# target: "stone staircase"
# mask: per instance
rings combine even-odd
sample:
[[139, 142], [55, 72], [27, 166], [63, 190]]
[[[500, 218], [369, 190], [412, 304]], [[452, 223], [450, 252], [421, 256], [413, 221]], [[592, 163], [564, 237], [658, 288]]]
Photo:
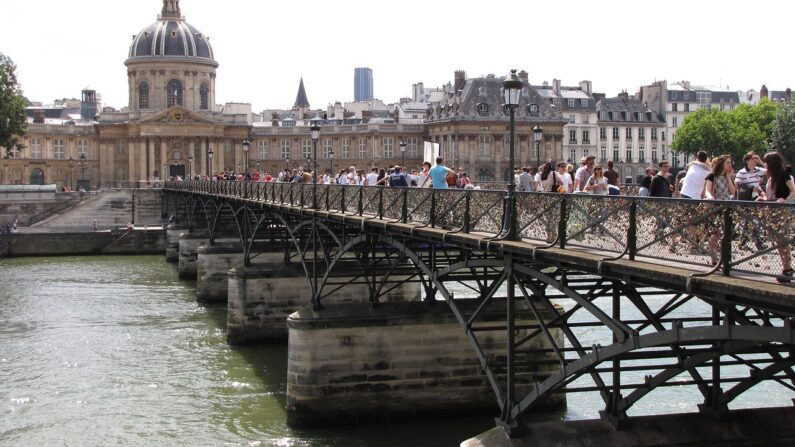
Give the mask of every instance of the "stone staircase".
[[122, 227], [134, 221], [137, 226], [148, 225], [161, 225], [161, 194], [159, 190], [153, 190], [145, 189], [141, 190], [126, 189], [122, 190], [107, 190], [92, 198], [82, 202], [34, 225], [34, 227], [53, 228], [91, 228], [95, 219], [100, 229]]

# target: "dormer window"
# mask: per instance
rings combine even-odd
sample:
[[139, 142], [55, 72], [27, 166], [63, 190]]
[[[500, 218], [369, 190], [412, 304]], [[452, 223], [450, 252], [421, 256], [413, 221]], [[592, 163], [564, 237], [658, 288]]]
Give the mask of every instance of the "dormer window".
[[575, 107], [575, 100], [573, 99], [568, 99], [567, 101], [567, 105], [569, 109], [574, 109]]
[[539, 108], [537, 104], [530, 104], [527, 109], [529, 114], [533, 115], [537, 115], [539, 112]]
[[599, 111], [598, 118], [600, 120], [605, 120], [606, 118], [606, 112], [604, 111]]
[[584, 109], [588, 107], [588, 100], [586, 99], [581, 99], [580, 103], [581, 107], [582, 108]]
[[488, 104], [484, 103], [481, 103], [477, 104], [477, 110], [479, 115], [483, 116], [488, 115], [489, 111], [489, 107]]

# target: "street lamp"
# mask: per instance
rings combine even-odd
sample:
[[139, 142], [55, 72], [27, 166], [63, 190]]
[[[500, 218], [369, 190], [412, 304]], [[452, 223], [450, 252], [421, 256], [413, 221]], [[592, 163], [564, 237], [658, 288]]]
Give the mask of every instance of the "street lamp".
[[[318, 236], [317, 231], [316, 212], [313, 212], [311, 217], [312, 225], [312, 245], [313, 253], [312, 266], [313, 288], [312, 303], [313, 307], [319, 306], [318, 280], [317, 272], [318, 252], [317, 248]], [[317, 119], [313, 119], [310, 129], [311, 138], [313, 143], [313, 157], [316, 164], [317, 156], [317, 144], [320, 134], [320, 127]], [[313, 168], [312, 175], [312, 206], [313, 210], [317, 210], [317, 170]]]
[[406, 145], [407, 147], [405, 140], [401, 139], [400, 143], [401, 161], [401, 168], [405, 168], [405, 159]]
[[334, 153], [333, 149], [330, 149], [329, 151], [330, 165], [330, 169], [331, 173], [330, 177], [331, 179], [331, 183], [336, 183], [335, 180], [335, 173], [333, 167]]
[[207, 155], [208, 157], [207, 176], [209, 177], [212, 173], [213, 172], [212, 165], [214, 153], [212, 149], [213, 148], [209, 148]]
[[540, 143], [542, 139], [543, 135], [543, 129], [537, 124], [533, 129], [533, 133], [537, 158], [537, 167], [541, 168], [540, 167]]
[[193, 160], [193, 156], [192, 154], [188, 156], [189, 168], [189, 174], [191, 180], [193, 177], [192, 164]]
[[317, 119], [312, 119], [312, 125], [310, 128], [311, 137], [313, 145], [313, 155], [312, 159], [315, 160], [312, 168], [313, 188], [313, 198], [312, 205], [314, 209], [317, 209], [317, 171], [316, 167], [317, 159], [317, 144], [320, 134], [320, 127]]
[[70, 156], [69, 159], [69, 187], [70, 189], [73, 182], [74, 184], [73, 179], [74, 175], [73, 174], [74, 160], [72, 156]]
[[80, 162], [79, 162], [81, 169], [81, 181], [85, 181], [84, 168], [85, 170], [86, 158], [85, 153], [81, 153], [80, 158], [79, 156]]
[[503, 82], [503, 87], [502, 91], [504, 104], [508, 109], [510, 114], [509, 164], [509, 179], [507, 199], [507, 215], [505, 220], [503, 229], [507, 234], [508, 240], [516, 240], [516, 234], [515, 197], [515, 177], [513, 172], [515, 161], [515, 111], [518, 106], [521, 93], [524, 85], [522, 80], [519, 78], [515, 69], [512, 69], [510, 74]]
[[163, 165], [163, 170], [161, 174], [161, 178], [164, 182], [167, 178], [166, 175], [166, 171], [168, 167], [168, 165], [169, 164], [165, 163]]
[[285, 156], [286, 168], [289, 172], [289, 165], [290, 159], [289, 154]]
[[250, 142], [247, 138], [242, 141], [244, 156], [245, 174], [247, 177], [249, 164], [248, 163], [248, 154], [250, 146]]

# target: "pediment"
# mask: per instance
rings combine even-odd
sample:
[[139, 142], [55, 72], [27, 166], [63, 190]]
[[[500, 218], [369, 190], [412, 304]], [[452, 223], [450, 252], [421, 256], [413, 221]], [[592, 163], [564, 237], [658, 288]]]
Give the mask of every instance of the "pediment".
[[173, 106], [160, 113], [154, 115], [141, 120], [137, 123], [140, 125], [151, 124], [161, 124], [181, 125], [200, 124], [204, 125], [209, 124], [214, 125], [218, 123], [206, 117], [179, 106]]

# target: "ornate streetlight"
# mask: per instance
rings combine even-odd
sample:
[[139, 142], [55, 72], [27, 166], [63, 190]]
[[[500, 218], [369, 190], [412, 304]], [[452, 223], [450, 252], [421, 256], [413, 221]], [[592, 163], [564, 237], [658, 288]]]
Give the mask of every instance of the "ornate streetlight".
[[289, 153], [285, 158], [286, 166], [286, 168], [289, 172], [289, 164], [290, 160]]
[[537, 157], [537, 168], [540, 168], [540, 143], [543, 137], [543, 129], [537, 124], [533, 129], [533, 133], [535, 145], [535, 149]]
[[401, 139], [400, 143], [401, 161], [401, 168], [405, 168], [405, 156], [406, 148], [407, 144], [406, 144], [405, 140]]
[[[317, 196], [317, 169], [312, 169], [312, 206], [313, 210], [311, 219], [312, 223], [312, 243], [313, 253], [312, 268], [313, 288], [312, 303], [315, 308], [319, 307], [318, 296], [318, 282], [317, 267], [318, 255], [317, 244], [318, 240], [316, 216], [316, 210], [318, 209]], [[317, 144], [320, 134], [320, 127], [317, 119], [313, 119], [310, 129], [311, 138], [313, 143], [313, 158], [317, 161]]]
[[515, 112], [518, 105], [522, 90], [524, 85], [514, 69], [504, 81], [502, 91], [505, 108], [509, 109], [510, 119], [509, 160], [509, 178], [507, 199], [507, 215], [505, 220], [503, 229], [506, 233], [507, 239], [512, 240], [516, 239], [515, 193], [516, 186], [514, 173], [513, 173], [515, 161]]
[[193, 156], [191, 153], [188, 158], [189, 166], [189, 179], [192, 179], [193, 177], [192, 164], [193, 160]]
[[81, 153], [80, 158], [79, 156], [80, 162], [79, 162], [81, 169], [81, 182], [85, 181], [84, 169], [85, 171], [86, 158], [85, 153]]
[[311, 137], [313, 145], [313, 157], [314, 163], [312, 167], [312, 173], [313, 185], [312, 189], [313, 193], [312, 207], [317, 210], [317, 171], [316, 167], [317, 161], [317, 143], [319, 139], [320, 133], [320, 127], [317, 119], [312, 119], [312, 125], [310, 128]]
[[213, 171], [212, 166], [213, 159], [214, 153], [212, 149], [213, 148], [209, 148], [207, 155], [208, 157], [207, 176], [210, 177]]
[[74, 183], [74, 173], [73, 175], [74, 160], [72, 156], [70, 156], [69, 159], [69, 188], [71, 188], [71, 184]]
[[334, 153], [333, 148], [329, 150], [330, 165], [330, 169], [331, 173], [330, 178], [331, 178], [330, 183], [336, 183], [335, 180], [335, 173], [333, 167]]
[[244, 154], [244, 162], [245, 170], [244, 174], [247, 178], [248, 174], [248, 169], [249, 165], [248, 160], [248, 155], [250, 147], [250, 142], [247, 138], [242, 141], [243, 150]]

